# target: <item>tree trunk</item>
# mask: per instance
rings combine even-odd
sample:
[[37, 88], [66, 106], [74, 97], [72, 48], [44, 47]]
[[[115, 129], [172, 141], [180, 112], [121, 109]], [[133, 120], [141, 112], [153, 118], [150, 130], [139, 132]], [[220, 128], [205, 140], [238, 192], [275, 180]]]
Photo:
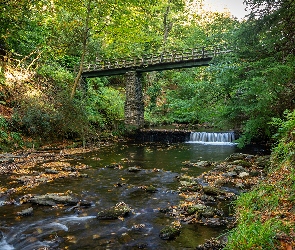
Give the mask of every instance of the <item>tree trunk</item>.
[[168, 3], [168, 7], [167, 5], [166, 10], [164, 14], [163, 23], [164, 28], [163, 41], [163, 47], [164, 51], [166, 50], [166, 46], [169, 33], [171, 31], [172, 27], [172, 22], [170, 22], [168, 17], [170, 12], [170, 0]]
[[92, 0], [88, 0], [87, 7], [87, 11], [86, 15], [85, 26], [82, 39], [83, 39], [83, 44], [82, 51], [79, 68], [77, 75], [75, 79], [71, 94], [70, 98], [73, 99], [78, 85], [79, 85], [81, 78], [81, 77], [83, 70], [83, 65], [85, 57], [87, 47], [87, 43], [89, 36], [89, 26], [91, 10], [91, 4]]

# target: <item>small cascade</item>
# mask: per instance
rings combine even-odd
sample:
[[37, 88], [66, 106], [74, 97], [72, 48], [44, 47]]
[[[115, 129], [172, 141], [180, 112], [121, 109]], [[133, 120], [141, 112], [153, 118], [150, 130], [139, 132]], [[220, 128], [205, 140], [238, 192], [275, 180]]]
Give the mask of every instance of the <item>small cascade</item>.
[[223, 144], [229, 144], [229, 143], [233, 144], [235, 140], [235, 137], [234, 132], [191, 132], [189, 142], [192, 143], [198, 143]]

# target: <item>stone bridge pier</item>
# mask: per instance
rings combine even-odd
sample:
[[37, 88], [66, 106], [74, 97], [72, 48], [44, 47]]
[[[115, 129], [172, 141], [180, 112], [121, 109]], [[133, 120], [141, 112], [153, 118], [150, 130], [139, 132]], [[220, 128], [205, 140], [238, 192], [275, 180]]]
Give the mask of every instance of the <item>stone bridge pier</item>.
[[130, 71], [125, 74], [126, 88], [125, 114], [125, 125], [130, 127], [141, 128], [144, 126], [144, 106], [142, 88], [142, 74], [138, 72], [134, 71]]

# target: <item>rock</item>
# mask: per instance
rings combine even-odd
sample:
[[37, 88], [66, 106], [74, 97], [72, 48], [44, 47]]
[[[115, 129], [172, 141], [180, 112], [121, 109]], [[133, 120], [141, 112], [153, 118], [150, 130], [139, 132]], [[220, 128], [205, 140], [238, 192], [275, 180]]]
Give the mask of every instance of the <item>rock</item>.
[[89, 177], [88, 174], [80, 174], [79, 177], [84, 178], [88, 178]]
[[54, 169], [45, 169], [45, 173], [50, 174], [58, 174], [58, 171]]
[[252, 171], [249, 173], [250, 177], [258, 177], [261, 173], [258, 171]]
[[236, 177], [238, 175], [237, 172], [233, 171], [229, 171], [231, 172], [227, 172], [222, 175], [225, 177]]
[[158, 189], [152, 185], [148, 186], [146, 186], [145, 189], [145, 191], [150, 193], [154, 193], [158, 191]]
[[21, 176], [17, 178], [17, 182], [18, 181], [23, 184], [27, 183], [32, 181], [34, 177], [33, 176], [29, 176], [23, 175], [25, 176]]
[[84, 207], [91, 207], [92, 206], [92, 202], [84, 200], [82, 200], [78, 202], [78, 205]]
[[245, 158], [249, 158], [249, 155], [247, 154], [237, 153], [233, 153], [235, 154], [232, 154], [228, 157], [225, 159], [225, 161], [230, 162], [236, 161], [239, 160], [245, 160]]
[[192, 206], [191, 206], [187, 208], [187, 214], [190, 215], [195, 214], [197, 213], [200, 217], [201, 215], [201, 213], [205, 210], [207, 206], [202, 204], [197, 204]]
[[118, 163], [113, 163], [109, 165], [104, 166], [107, 168], [120, 169], [124, 167], [122, 166]]
[[122, 243], [126, 244], [132, 241], [132, 237], [127, 233], [121, 233], [123, 234], [119, 237], [119, 241]]
[[226, 243], [224, 241], [216, 239], [210, 239], [208, 240], [203, 244], [196, 247], [196, 250], [219, 250], [223, 249], [226, 245]]
[[246, 171], [244, 170], [246, 169], [242, 166], [239, 166], [239, 165], [235, 167], [235, 171], [238, 173]]
[[14, 161], [14, 159], [12, 158], [0, 158], [0, 163], [13, 163]]
[[143, 229], [147, 226], [144, 224], [136, 224], [132, 226], [132, 229], [138, 231]]
[[209, 186], [204, 186], [203, 188], [203, 192], [208, 195], [214, 195], [212, 196], [222, 195], [226, 194], [226, 192], [222, 190], [215, 187]]
[[28, 199], [28, 202], [35, 204], [49, 206], [55, 206], [56, 204], [75, 205], [78, 203], [78, 200], [68, 195], [61, 194], [59, 193], [49, 193], [44, 195], [40, 195], [32, 196], [32, 197]]
[[141, 171], [140, 167], [136, 166], [132, 167], [130, 167], [128, 168], [128, 172], [137, 172]]
[[159, 237], [164, 240], [171, 240], [176, 238], [180, 233], [180, 228], [172, 226], [165, 226], [160, 232]]
[[76, 171], [78, 169], [76, 167], [68, 166], [64, 166], [66, 167], [62, 167], [62, 169], [63, 171], [72, 172]]
[[184, 175], [180, 177], [180, 181], [181, 187], [179, 187], [179, 191], [184, 192], [196, 192], [201, 190], [202, 188], [202, 187], [196, 179], [196, 178], [190, 176]]
[[236, 160], [232, 162], [234, 163], [232, 164], [238, 165], [244, 167], [249, 167], [247, 168], [252, 167], [252, 164], [249, 162], [245, 160]]
[[244, 184], [242, 183], [236, 183], [236, 187], [242, 189], [244, 188]]
[[244, 178], [249, 176], [249, 173], [245, 172], [241, 172], [239, 175], [240, 178]]
[[224, 226], [228, 224], [227, 220], [226, 220], [222, 218], [214, 218], [210, 217], [210, 218], [203, 217], [202, 220], [203, 224], [207, 226], [213, 227], [217, 227]]
[[201, 161], [197, 162], [195, 166], [198, 167], [203, 168], [211, 166], [211, 163], [208, 161]]
[[197, 192], [201, 190], [202, 188], [202, 186], [198, 184], [194, 184], [192, 185], [184, 185], [180, 187], [179, 186], [179, 191], [184, 192]]
[[97, 219], [102, 219], [100, 220], [109, 219], [117, 219], [120, 217], [124, 217], [128, 215], [131, 211], [131, 209], [128, 205], [123, 202], [119, 202], [121, 203], [118, 203], [114, 206], [110, 208], [106, 209], [102, 211], [97, 214]]
[[206, 202], [213, 202], [217, 201], [213, 198], [215, 197], [213, 197], [205, 194], [201, 196], [200, 200]]
[[208, 161], [199, 161], [195, 163], [193, 163], [189, 161], [186, 161], [182, 163], [184, 164], [184, 165], [188, 167], [196, 167], [203, 168], [211, 166], [211, 163]]
[[200, 219], [201, 217], [210, 218], [211, 218], [217, 215], [218, 216], [222, 216], [223, 214], [223, 212], [222, 211], [217, 209], [210, 206], [208, 206], [201, 204], [197, 204], [190, 207], [188, 207], [187, 212], [188, 215], [196, 214], [199, 216], [195, 217], [197, 216], [194, 217]]
[[23, 210], [19, 212], [17, 212], [17, 215], [22, 216], [29, 216], [33, 214], [33, 208], [31, 207], [28, 208]]
[[270, 166], [270, 156], [268, 155], [266, 156], [261, 156], [256, 159], [255, 162], [256, 163], [258, 167], [263, 168]]

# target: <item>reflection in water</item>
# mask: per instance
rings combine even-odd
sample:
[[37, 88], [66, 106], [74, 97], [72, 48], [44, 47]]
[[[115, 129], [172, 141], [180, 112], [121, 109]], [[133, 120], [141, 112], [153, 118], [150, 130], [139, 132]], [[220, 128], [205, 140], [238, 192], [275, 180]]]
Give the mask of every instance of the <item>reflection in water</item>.
[[[68, 159], [71, 164], [83, 163], [91, 166], [85, 172], [90, 178], [75, 178], [67, 180], [59, 180], [39, 186], [26, 192], [34, 194], [43, 194], [49, 192], [65, 192], [69, 190], [80, 199], [91, 201], [93, 205], [89, 208], [49, 207], [34, 206], [34, 216], [17, 219], [16, 212], [31, 205], [13, 206], [1, 205], [0, 210], [1, 221], [0, 230], [4, 233], [0, 241], [0, 249], [36, 249], [43, 247], [63, 249], [191, 249], [202, 243], [207, 239], [219, 235], [223, 229], [215, 228], [209, 228], [198, 225], [182, 225], [182, 231], [179, 237], [173, 241], [164, 241], [159, 238], [159, 232], [166, 225], [172, 223], [173, 219], [158, 211], [159, 209], [178, 204], [181, 199], [177, 191], [178, 183], [176, 177], [181, 174], [198, 175], [208, 169], [192, 168], [183, 168], [182, 162], [187, 161], [195, 162], [199, 160], [207, 160], [212, 161], [223, 160], [231, 154], [238, 151], [236, 147], [224, 145], [208, 145], [184, 143], [176, 144], [128, 144], [120, 143], [80, 156], [74, 160]], [[96, 219], [97, 212], [123, 201], [133, 209], [131, 215], [124, 219], [100, 221]], [[151, 185], [156, 188], [158, 192], [150, 193], [146, 192], [142, 187]], [[129, 172], [127, 168], [135, 166], [140, 167], [142, 171], [134, 172]], [[105, 166], [114, 163], [119, 163], [122, 168], [111, 168]], [[14, 198], [18, 200], [22, 194]]]

